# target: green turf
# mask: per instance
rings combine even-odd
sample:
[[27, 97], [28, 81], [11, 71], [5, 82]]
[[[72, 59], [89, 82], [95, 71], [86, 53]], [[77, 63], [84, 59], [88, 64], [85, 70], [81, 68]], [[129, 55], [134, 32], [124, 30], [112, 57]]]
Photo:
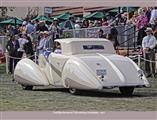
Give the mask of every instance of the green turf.
[[157, 109], [157, 78], [149, 78], [149, 80], [151, 87], [149, 88], [136, 88], [132, 97], [125, 97], [121, 95], [117, 89], [111, 90], [106, 90], [103, 92], [85, 92], [81, 94], [76, 96], [69, 94], [67, 90], [65, 89], [57, 89], [50, 87], [52, 86], [44, 87], [36, 87], [35, 90], [31, 91], [27, 91], [23, 90], [22, 89], [20, 85], [16, 83], [11, 81], [12, 79], [11, 75], [6, 74], [5, 71], [5, 67], [4, 65], [0, 65], [0, 110], [3, 111], [39, 111], [37, 110], [44, 111], [50, 110], [53, 111], [156, 111]]

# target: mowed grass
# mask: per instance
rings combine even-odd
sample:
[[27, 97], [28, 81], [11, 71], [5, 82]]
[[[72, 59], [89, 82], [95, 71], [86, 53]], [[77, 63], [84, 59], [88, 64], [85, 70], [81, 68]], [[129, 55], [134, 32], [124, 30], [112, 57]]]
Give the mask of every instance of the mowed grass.
[[149, 80], [151, 87], [149, 88], [136, 88], [132, 97], [125, 97], [120, 94], [118, 89], [115, 89], [105, 90], [102, 92], [93, 91], [83, 92], [82, 94], [75, 96], [77, 95], [72, 95], [67, 92], [69, 91], [65, 89], [53, 88], [51, 87], [53, 86], [38, 87], [34, 87], [36, 88], [32, 91], [28, 91], [22, 90], [21, 86], [15, 82], [12, 82], [12, 78], [11, 75], [6, 74], [5, 71], [5, 66], [1, 64], [0, 67], [0, 110], [3, 111], [48, 111], [46, 110], [55, 111], [156, 111], [157, 109], [157, 78], [149, 78]]

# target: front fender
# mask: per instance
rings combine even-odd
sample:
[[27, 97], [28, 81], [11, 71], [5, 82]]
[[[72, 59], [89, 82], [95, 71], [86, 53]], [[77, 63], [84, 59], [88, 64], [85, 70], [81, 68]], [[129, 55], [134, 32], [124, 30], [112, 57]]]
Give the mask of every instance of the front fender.
[[20, 84], [27, 85], [49, 85], [49, 83], [45, 75], [36, 63], [35, 63], [31, 60], [27, 58], [25, 58], [21, 60], [17, 63], [14, 73], [14, 77], [15, 81], [16, 81]]

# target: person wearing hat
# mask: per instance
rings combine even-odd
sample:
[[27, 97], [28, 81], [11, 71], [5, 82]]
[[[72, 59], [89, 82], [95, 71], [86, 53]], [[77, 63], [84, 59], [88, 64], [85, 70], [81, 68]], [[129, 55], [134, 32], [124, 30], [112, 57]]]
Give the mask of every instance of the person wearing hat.
[[82, 28], [81, 27], [80, 19], [77, 19], [75, 22], [75, 23], [74, 27], [76, 31], [75, 32], [75, 37], [79, 37], [80, 35], [80, 30], [78, 30]]
[[26, 28], [27, 22], [25, 21], [23, 21], [22, 26], [19, 28], [20, 32], [20, 33], [25, 34], [26, 34]]
[[54, 18], [53, 23], [50, 25], [49, 30], [50, 31], [50, 35], [52, 35], [52, 40], [50, 40], [49, 44], [50, 46], [48, 47], [54, 47], [54, 45], [53, 44], [55, 39], [59, 39], [61, 34], [61, 29], [59, 25], [59, 21], [58, 23], [59, 20], [56, 18]]
[[80, 29], [81, 28], [80, 21], [81, 20], [77, 19], [74, 27], [76, 28], [74, 29]]
[[51, 47], [50, 46], [49, 44], [50, 42], [49, 39], [50, 41], [49, 36], [49, 32], [48, 31], [44, 31], [43, 33], [44, 39], [45, 43], [44, 41], [44, 45], [43, 49], [46, 50]]
[[46, 32], [42, 31], [40, 32], [39, 45], [37, 47], [37, 53], [38, 55], [43, 53], [46, 40], [45, 37]]
[[[155, 47], [157, 44], [157, 38], [156, 40], [155, 36], [153, 36], [152, 32], [152, 28], [148, 27], [145, 31], [147, 35], [143, 38], [142, 42], [142, 46], [144, 54], [144, 58], [151, 61], [155, 61]], [[145, 68], [146, 76], [148, 77], [153, 76], [151, 77], [155, 77], [155, 62], [153, 62], [145, 61]]]

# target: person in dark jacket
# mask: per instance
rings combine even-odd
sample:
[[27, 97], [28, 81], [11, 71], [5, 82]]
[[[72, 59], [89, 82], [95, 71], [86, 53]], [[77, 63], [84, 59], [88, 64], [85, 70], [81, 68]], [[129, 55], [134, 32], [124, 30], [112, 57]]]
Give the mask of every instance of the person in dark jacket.
[[18, 61], [18, 59], [10, 58], [13, 57], [18, 57], [18, 51], [16, 50], [18, 50], [20, 46], [18, 40], [16, 40], [14, 35], [13, 35], [9, 37], [11, 38], [10, 39], [7, 43], [6, 48], [8, 51], [10, 57], [9, 62], [9, 72], [12, 73], [13, 73], [13, 66], [15, 68], [16, 65]]
[[48, 28], [46, 26], [44, 21], [40, 21], [39, 23], [40, 24], [36, 26], [36, 31], [48, 31]]
[[64, 27], [66, 29], [74, 29], [74, 16], [72, 15], [68, 18], [70, 19], [66, 21]]
[[116, 50], [119, 45], [118, 38], [117, 40], [118, 32], [115, 26], [114, 25], [113, 23], [111, 26], [110, 33], [112, 36], [112, 38], [114, 42], [114, 47]]
[[[25, 52], [28, 57], [33, 55], [34, 54], [33, 49], [33, 45], [30, 37], [28, 36], [26, 36], [28, 41], [24, 46], [24, 48]], [[33, 57], [31, 57], [29, 58], [33, 60]]]
[[101, 38], [106, 38], [106, 34], [104, 34], [104, 32], [101, 28], [98, 32], [98, 37]]

